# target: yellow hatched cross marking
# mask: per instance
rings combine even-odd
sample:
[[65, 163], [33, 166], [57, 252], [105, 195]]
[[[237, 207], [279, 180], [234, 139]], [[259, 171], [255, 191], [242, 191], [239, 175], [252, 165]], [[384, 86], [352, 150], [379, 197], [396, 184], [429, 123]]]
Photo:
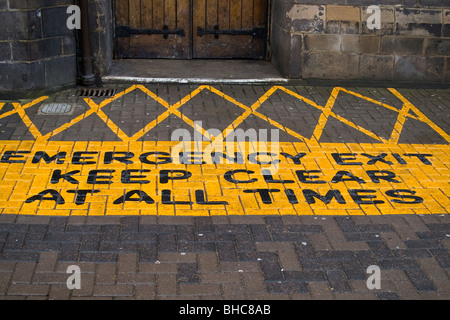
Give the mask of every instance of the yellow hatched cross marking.
[[178, 117], [184, 121], [190, 126], [204, 135], [207, 139], [211, 139], [211, 136], [205, 130], [197, 125], [189, 118], [181, 113], [178, 109], [192, 99], [208, 86], [201, 86], [195, 90], [178, 102], [171, 106], [165, 101], [158, 97], [153, 93], [149, 90], [143, 86], [139, 86], [139, 88], [167, 108], [167, 111], [162, 114], [149, 124], [142, 130], [135, 135], [131, 140], [136, 141], [140, 138], [146, 133], [155, 128], [158, 124], [162, 122], [172, 114], [176, 115]]
[[[90, 101], [86, 101], [91, 99], [84, 99], [90, 107], [88, 111], [73, 119], [69, 122], [54, 130], [50, 132], [43, 137], [42, 137], [44, 141], [48, 141], [51, 137], [55, 136], [60, 133], [68, 129], [82, 120], [88, 117], [96, 112], [96, 108], [92, 104], [91, 106]], [[114, 96], [113, 98], [103, 101], [101, 105], [103, 104], [105, 105], [116, 99], [117, 99], [121, 96], [134, 90], [134, 86]]]
[[[242, 103], [211, 86], [205, 85], [200, 86], [178, 102], [172, 105], [142, 85], [134, 85], [112, 97], [98, 104], [86, 97], [85, 102], [89, 105], [90, 109], [74, 119], [49, 133], [42, 135], [27, 115], [25, 110], [47, 99], [48, 97], [42, 97], [22, 106], [18, 103], [12, 103], [15, 109], [0, 115], [1, 119], [17, 113], [34, 136], [36, 140], [44, 142], [64, 131], [93, 114], [97, 114], [114, 133], [123, 141], [136, 141], [166, 119], [172, 114], [178, 117], [208, 139], [217, 143], [222, 143], [226, 137], [249, 117], [253, 115], [267, 122], [273, 126], [306, 143], [313, 144], [318, 144], [330, 117], [334, 118], [374, 139], [386, 144], [397, 144], [404, 126], [407, 117], [426, 123], [450, 144], [450, 135], [434, 123], [395, 89], [388, 90], [404, 103], [401, 111], [394, 107], [358, 93], [339, 87], [334, 88], [325, 106], [322, 106], [307, 98], [282, 86], [275, 86], [270, 89], [251, 106], [247, 106]], [[101, 108], [137, 89], [140, 90], [166, 108], [167, 110], [131, 137], [126, 134], [103, 112]], [[207, 131], [178, 110], [196, 96], [204, 90], [208, 90], [244, 110], [244, 112], [239, 116], [217, 137], [211, 136]], [[305, 137], [293, 130], [282, 125], [276, 121], [257, 111], [278, 89], [291, 96], [321, 111], [321, 115], [311, 138]], [[334, 113], [333, 109], [340, 92], [344, 92], [377, 105], [398, 113], [398, 117], [393, 129], [391, 137], [387, 140], [341, 116]], [[0, 111], [5, 104], [0, 103]]]
[[[317, 144], [324, 130], [330, 116], [367, 135], [381, 142], [385, 143], [388, 142], [384, 139], [379, 137], [370, 131], [362, 127], [357, 125], [350, 121], [336, 114], [332, 111], [336, 100], [340, 91], [344, 91], [353, 94], [353, 92], [338, 87], [334, 88], [327, 103], [325, 107], [321, 106], [310, 100], [294, 92], [283, 87], [276, 87], [276, 89], [279, 89], [296, 98], [322, 111], [322, 113], [320, 117], [317, 125], [314, 131], [313, 135], [310, 139], [303, 137], [302, 138], [305, 142], [313, 144]], [[284, 131], [299, 139], [300, 134], [293, 135], [292, 130], [286, 128]], [[359, 97], [364, 98], [364, 97], [358, 94], [354, 94]]]
[[42, 135], [30, 119], [24, 110], [35, 105], [47, 99], [49, 97], [45, 96], [44, 96], [22, 106], [18, 103], [13, 103], [13, 106], [15, 111], [21, 118], [23, 122], [28, 128], [29, 132], [36, 138], [34, 139], [39, 139]]
[[[403, 117], [407, 116], [412, 118], [423, 122], [427, 124], [440, 135], [448, 142], [450, 143], [450, 135], [448, 134], [433, 122], [427, 117], [416, 107], [395, 89], [391, 88], [390, 91], [404, 103], [402, 111], [400, 112], [400, 116]], [[398, 122], [403, 121], [403, 123], [399, 124], [399, 130], [401, 131], [405, 120], [403, 118], [399, 118]], [[412, 116], [414, 115], [409, 114], [409, 111], [413, 111], [418, 117]], [[398, 142], [399, 139], [395, 140], [396, 135], [393, 142]]]

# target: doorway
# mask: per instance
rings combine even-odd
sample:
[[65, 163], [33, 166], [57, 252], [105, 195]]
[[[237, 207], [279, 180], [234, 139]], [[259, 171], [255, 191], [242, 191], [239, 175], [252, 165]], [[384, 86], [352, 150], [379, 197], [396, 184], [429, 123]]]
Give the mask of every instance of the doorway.
[[248, 59], [266, 59], [267, 52], [268, 8], [268, 0], [116, 0], [115, 4], [116, 24], [116, 58], [131, 59]]

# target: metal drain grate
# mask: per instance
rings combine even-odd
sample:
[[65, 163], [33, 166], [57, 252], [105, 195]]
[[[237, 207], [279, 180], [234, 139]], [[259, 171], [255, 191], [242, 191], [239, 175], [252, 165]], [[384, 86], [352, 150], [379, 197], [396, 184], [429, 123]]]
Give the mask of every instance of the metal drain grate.
[[84, 97], [113, 97], [116, 93], [117, 90], [115, 89], [83, 89], [79, 90], [79, 96]]
[[73, 106], [72, 104], [62, 103], [48, 103], [50, 104], [45, 104], [41, 106], [39, 110], [40, 114], [45, 115], [66, 114], [70, 114], [73, 110]]

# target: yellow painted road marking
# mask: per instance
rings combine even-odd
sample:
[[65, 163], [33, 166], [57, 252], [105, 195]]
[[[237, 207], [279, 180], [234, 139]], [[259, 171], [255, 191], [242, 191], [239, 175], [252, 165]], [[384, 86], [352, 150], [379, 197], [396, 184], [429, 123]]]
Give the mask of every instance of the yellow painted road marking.
[[105, 123], [122, 141], [128, 141], [129, 139], [128, 135], [127, 135], [116, 125], [115, 124], [101, 109], [100, 105], [98, 105], [91, 99], [86, 99], [86, 101], [94, 113], [96, 113]]
[[49, 98], [48, 96], [44, 96], [37, 99], [36, 99], [29, 103], [22, 106], [18, 103], [15, 103], [15, 110], [10, 111], [0, 115], [0, 119], [5, 118], [9, 116], [18, 112], [18, 110], [24, 110], [33, 106]]
[[[0, 189], [0, 210], [2, 214], [73, 215], [237, 215], [269, 214], [292, 215], [331, 214], [335, 215], [412, 214], [450, 214], [450, 147], [446, 145], [429, 146], [424, 155], [422, 145], [397, 145], [383, 149], [370, 144], [360, 144], [358, 152], [349, 153], [349, 145], [336, 143], [320, 144], [321, 149], [307, 152], [295, 161], [293, 157], [298, 155], [290, 150], [306, 150], [310, 147], [302, 143], [279, 143], [280, 152], [274, 157], [280, 161], [278, 173], [269, 175], [255, 159], [245, 157], [245, 164], [221, 163], [208, 165], [178, 164], [166, 157], [178, 142], [115, 142], [109, 146], [96, 143], [58, 142], [48, 142], [44, 144], [24, 144], [19, 141], [0, 141], [4, 147], [0, 154], [0, 175], [2, 183]], [[111, 155], [120, 151], [133, 152], [127, 163], [119, 158], [111, 161]]]
[[[0, 214], [72, 215], [249, 215], [258, 214], [301, 215], [322, 214], [345, 215], [402, 214], [450, 214], [450, 145], [420, 145], [398, 144], [407, 117], [426, 123], [450, 144], [450, 136], [396, 90], [389, 89], [403, 104], [401, 110], [344, 88], [334, 88], [324, 107], [284, 87], [274, 86], [249, 107], [211, 86], [200, 86], [178, 102], [172, 105], [142, 85], [135, 85], [97, 104], [91, 99], [84, 99], [91, 109], [66, 124], [43, 136], [25, 112], [28, 107], [35, 106], [49, 97], [42, 97], [24, 105], [13, 103], [14, 110], [1, 114], [0, 119], [18, 113], [37, 141], [0, 141]], [[245, 164], [225, 163], [198, 165], [173, 163], [168, 156], [179, 142], [136, 142], [146, 133], [155, 128], [172, 114], [180, 118], [216, 145], [223, 143], [228, 134], [253, 115], [300, 140], [296, 143], [279, 143], [277, 156], [280, 161], [277, 174], [269, 175], [254, 157], [245, 158]], [[107, 105], [133, 91], [139, 89], [167, 109], [132, 137], [125, 134], [101, 109]], [[383, 139], [372, 132], [334, 113], [333, 109], [340, 92], [344, 92], [399, 113], [389, 140]], [[219, 136], [214, 137], [178, 110], [205, 89], [244, 110]], [[322, 112], [312, 137], [305, 137], [257, 111], [278, 89]], [[97, 114], [123, 142], [59, 142], [48, 140], [93, 114]], [[380, 142], [379, 144], [365, 144], [319, 143], [330, 116]], [[130, 164], [119, 158], [107, 161], [115, 152], [131, 152]], [[255, 153], [255, 144], [246, 143], [240, 152]], [[203, 148], [204, 157], [212, 159]], [[0, 103], [0, 110], [6, 104]]]
[[450, 143], [450, 135], [448, 134], [438, 126], [434, 123], [427, 117], [416, 107], [403, 96], [395, 89], [390, 88], [390, 91], [401, 100], [408, 109], [414, 112], [417, 116], [418, 117], [412, 117], [411, 115], [407, 115], [415, 119], [423, 122], [427, 124], [434, 130], [443, 137], [446, 141]]
[[47, 141], [51, 138], [64, 131], [68, 129], [79, 122], [88, 117], [94, 113], [94, 109], [90, 108], [88, 111], [73, 119], [69, 122], [54, 130], [41, 137], [42, 138], [37, 140], [41, 141]]
[[[270, 89], [253, 104], [249, 107], [211, 86], [200, 86], [178, 102], [171, 105], [142, 85], [134, 85], [97, 105], [92, 99], [85, 99], [86, 103], [90, 106], [90, 110], [51, 132], [43, 136], [25, 113], [25, 109], [37, 104], [49, 97], [43, 97], [35, 100], [23, 106], [17, 103], [13, 103], [15, 109], [0, 115], [1, 119], [17, 113], [28, 127], [38, 141], [47, 141], [52, 137], [68, 129], [95, 112], [117, 136], [124, 141], [136, 141], [166, 119], [172, 114], [176, 115], [190, 126], [210, 140], [215, 140], [205, 129], [198, 126], [190, 119], [178, 110], [203, 90], [208, 90], [243, 109], [243, 114], [239, 115], [222, 133], [219, 137], [215, 137], [218, 143], [223, 142], [229, 132], [244, 122], [250, 115], [254, 115], [303, 142], [310, 144], [317, 144], [330, 117], [333, 117], [351, 127], [384, 144], [393, 144], [397, 143], [407, 117], [424, 122], [450, 143], [450, 136], [421, 112], [418, 108], [413, 105], [395, 89], [388, 90], [403, 102], [403, 106], [401, 110], [355, 92], [339, 87], [334, 88], [325, 107], [318, 104], [292, 91], [280, 86], [275, 86]], [[137, 89], [140, 90], [168, 109], [132, 137], [127, 136], [101, 109], [112, 102]], [[312, 137], [305, 137], [291, 129], [286, 127], [257, 111], [278, 89], [314, 107], [322, 112]], [[355, 124], [347, 119], [336, 114], [332, 110], [340, 92], [344, 92], [386, 108], [399, 114], [391, 136], [389, 140], [380, 137], [369, 130]], [[413, 111], [416, 115], [412, 114], [408, 111]]]

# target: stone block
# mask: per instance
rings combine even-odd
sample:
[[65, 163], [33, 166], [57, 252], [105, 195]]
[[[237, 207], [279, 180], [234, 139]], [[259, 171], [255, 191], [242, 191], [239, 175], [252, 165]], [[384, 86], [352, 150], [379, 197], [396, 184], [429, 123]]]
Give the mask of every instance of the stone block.
[[324, 52], [305, 52], [303, 55], [303, 77], [307, 79], [339, 79], [341, 80], [358, 79], [358, 68], [360, 55], [355, 54]]
[[444, 71], [444, 65], [445, 57], [436, 57], [414, 56], [400, 56], [395, 56], [394, 75], [395, 73], [394, 80], [409, 81], [439, 82], [440, 82], [443, 77]]
[[360, 52], [363, 53], [377, 53], [380, 51], [381, 41], [381, 36], [362, 35], [360, 39]]
[[275, 23], [272, 27], [272, 62], [278, 69], [283, 76], [288, 76], [289, 72], [291, 45], [290, 39], [291, 37], [290, 33], [285, 30], [277, 25]]
[[4, 10], [8, 9], [8, 4], [7, 0], [0, 0], [0, 10]]
[[359, 78], [369, 80], [392, 80], [393, 75], [394, 61], [394, 57], [391, 55], [378, 55], [365, 54], [361, 55], [359, 73]]
[[366, 6], [361, 8], [361, 16], [362, 26], [361, 30], [363, 34], [386, 35], [390, 35], [394, 34], [395, 26], [395, 11], [394, 7], [390, 6], [380, 6], [381, 12], [380, 11], [381, 21], [381, 29], [369, 29], [367, 24], [368, 18], [374, 13], [368, 13], [367, 11], [368, 7]]
[[356, 34], [360, 32], [361, 20], [361, 14], [360, 7], [352, 6], [326, 5], [326, 33], [335, 34]]
[[11, 60], [11, 42], [5, 41], [4, 42], [0, 42], [0, 57], [2, 57], [2, 61], [6, 61]]
[[0, 64], [0, 92], [8, 96], [10, 94], [15, 96], [14, 92], [21, 93], [22, 97], [27, 94], [23, 94], [23, 90], [36, 89], [38, 90], [44, 88], [44, 82], [45, 72], [43, 63], [39, 62], [30, 63], [14, 62], [6, 64]]
[[341, 38], [341, 52], [362, 53], [372, 53], [374, 54], [379, 52], [381, 37], [377, 36], [372, 36], [348, 34], [344, 34], [340, 36]]
[[2, 30], [0, 36], [0, 40], [24, 40], [37, 39], [41, 37], [41, 25], [39, 15], [35, 10], [30, 11], [0, 11], [0, 30]]
[[339, 52], [341, 49], [341, 36], [332, 34], [306, 34], [304, 37], [305, 49], [309, 51], [330, 51]]
[[51, 37], [64, 36], [68, 36], [73, 35], [73, 30], [67, 29], [67, 22], [68, 14], [66, 13], [67, 7], [57, 7], [45, 8], [41, 9], [42, 21], [42, 29], [44, 38]]
[[317, 32], [324, 32], [325, 6], [308, 5], [294, 4], [290, 10], [286, 14], [289, 24], [289, 29], [295, 32], [308, 32], [312, 33]]
[[51, 57], [58, 56], [62, 54], [62, 46], [60, 38], [50, 38], [44, 39], [22, 42], [13, 42], [12, 47], [12, 51], [14, 60], [19, 61], [33, 61], [45, 59]]
[[418, 9], [400, 8], [396, 8], [395, 13], [396, 29], [396, 33], [401, 35], [424, 36], [441, 36], [442, 32], [441, 33], [443, 21], [442, 9]]
[[445, 60], [445, 76], [444, 81], [449, 82], [450, 84], [450, 57], [446, 57]]
[[14, 0], [12, 1], [10, 0], [10, 9], [37, 9], [45, 7], [49, 7], [58, 5], [59, 6], [66, 5], [68, 6], [73, 4], [73, 0]]
[[444, 9], [443, 16], [444, 21], [442, 22], [444, 23], [443, 30], [443, 36], [446, 37], [450, 37], [450, 9]]
[[[444, 7], [449, 5], [448, 1], [446, 0], [419, 0], [420, 4], [425, 7], [425, 6], [432, 7]], [[408, 0], [409, 2], [414, 1], [412, 0]]]
[[71, 55], [76, 53], [76, 41], [74, 37], [66, 37], [62, 38], [62, 46], [63, 50], [62, 54], [65, 55]]
[[303, 43], [302, 36], [300, 35], [293, 35], [278, 26], [274, 25], [272, 29], [273, 39], [272, 63], [276, 66], [284, 77], [295, 78], [301, 78], [301, 55]]
[[450, 24], [450, 9], [444, 9], [443, 14], [443, 20], [444, 24]]
[[426, 38], [425, 41], [425, 55], [428, 56], [434, 56], [439, 55], [446, 56], [450, 56], [450, 39], [442, 38]]
[[289, 77], [292, 78], [301, 78], [302, 70], [302, 61], [301, 56], [303, 44], [303, 39], [301, 35], [292, 35], [291, 42], [290, 66], [289, 71]]
[[29, 68], [28, 64], [22, 63], [7, 63], [9, 64], [2, 63], [0, 66], [0, 91], [7, 91], [14, 90], [18, 88], [24, 88], [24, 89], [28, 88]]
[[377, 36], [355, 35], [341, 35], [341, 52], [358, 53], [370, 53], [375, 54], [379, 52], [380, 42], [381, 37]]
[[414, 55], [418, 55], [422, 54], [423, 49], [424, 37], [415, 37], [393, 36], [387, 36], [382, 38], [381, 45], [381, 52], [384, 53], [391, 54]]

